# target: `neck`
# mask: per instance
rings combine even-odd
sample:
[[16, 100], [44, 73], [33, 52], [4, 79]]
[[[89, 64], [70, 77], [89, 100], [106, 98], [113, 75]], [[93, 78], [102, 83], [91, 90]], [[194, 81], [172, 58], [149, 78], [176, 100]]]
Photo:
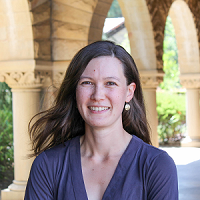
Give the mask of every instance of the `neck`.
[[80, 143], [81, 143], [81, 152], [82, 156], [93, 157], [98, 157], [103, 159], [109, 157], [122, 155], [129, 143], [132, 137], [132, 136], [125, 131], [122, 126], [118, 127], [113, 128], [115, 129], [109, 128], [100, 128], [102, 129], [90, 128], [87, 124], [85, 130], [85, 134], [86, 135], [82, 136]]

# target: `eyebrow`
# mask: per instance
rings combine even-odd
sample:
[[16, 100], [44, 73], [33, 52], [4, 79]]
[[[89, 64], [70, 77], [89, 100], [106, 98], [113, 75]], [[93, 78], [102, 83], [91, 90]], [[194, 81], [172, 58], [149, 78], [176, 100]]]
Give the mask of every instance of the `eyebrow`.
[[83, 79], [91, 79], [92, 81], [92, 78], [90, 77], [85, 76], [81, 76], [80, 79], [80, 80]]
[[104, 79], [114, 79], [120, 82], [120, 79], [119, 78], [115, 76], [110, 76], [112, 77], [107, 77]]
[[[120, 82], [121, 82], [119, 78], [115, 76], [110, 76], [112, 77], [108, 77], [104, 78], [105, 80], [110, 79], [114, 79]], [[80, 80], [83, 79], [88, 79], [92, 80], [92, 78], [87, 76], [82, 76], [81, 75]]]

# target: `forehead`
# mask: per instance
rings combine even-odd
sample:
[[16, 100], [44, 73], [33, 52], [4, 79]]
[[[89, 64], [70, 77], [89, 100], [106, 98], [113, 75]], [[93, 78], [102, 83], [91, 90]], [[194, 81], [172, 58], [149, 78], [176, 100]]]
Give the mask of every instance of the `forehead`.
[[101, 75], [106, 74], [111, 74], [115, 75], [124, 76], [123, 67], [123, 65], [121, 61], [115, 57], [107, 56], [100, 56], [102, 57], [98, 57], [91, 60], [88, 64], [82, 75], [93, 74], [98, 74], [100, 73]]

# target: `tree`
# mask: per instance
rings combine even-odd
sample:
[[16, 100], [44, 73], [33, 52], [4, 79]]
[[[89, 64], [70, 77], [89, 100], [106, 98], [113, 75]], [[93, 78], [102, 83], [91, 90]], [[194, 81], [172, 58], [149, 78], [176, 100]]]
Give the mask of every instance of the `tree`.
[[117, 0], [113, 0], [112, 4], [109, 11], [107, 15], [107, 18], [113, 18], [122, 17], [122, 13], [118, 2]]
[[180, 140], [183, 136], [183, 134], [185, 131], [186, 109], [185, 108], [185, 96], [183, 95], [178, 94], [170, 92], [157, 92], [157, 109], [159, 125], [158, 126], [158, 132], [161, 144], [162, 143], [167, 143], [171, 141], [176, 141]]
[[163, 62], [164, 66], [163, 69], [165, 73], [164, 80], [160, 85], [161, 88], [165, 90], [171, 90], [179, 88], [181, 88], [181, 86], [179, 78], [179, 74], [178, 57], [178, 51], [176, 41], [175, 33], [173, 25], [170, 17], [168, 15], [166, 22], [165, 30], [164, 34], [163, 53]]
[[0, 81], [0, 188], [3, 188], [2, 189], [6, 187], [10, 184], [13, 179], [14, 175], [14, 170], [13, 165], [14, 161], [13, 150], [13, 133], [12, 112], [12, 95], [11, 90], [6, 83], [1, 83]]
[[164, 34], [163, 53], [163, 62], [164, 66], [163, 69], [165, 73], [164, 80], [160, 85], [160, 88], [164, 91], [160, 92], [157, 92], [157, 109], [159, 125], [158, 126], [158, 131], [161, 143], [167, 143], [170, 141], [174, 141], [179, 140], [182, 138], [185, 131], [186, 110], [185, 105], [185, 93], [176, 93], [174, 89], [178, 89], [182, 87], [180, 83], [179, 76], [178, 56], [178, 52], [174, 28], [170, 17], [168, 15], [166, 22], [165, 30]]
[[5, 106], [12, 111], [12, 95], [11, 88], [5, 83], [0, 82], [0, 110], [3, 110], [4, 109], [4, 105]]

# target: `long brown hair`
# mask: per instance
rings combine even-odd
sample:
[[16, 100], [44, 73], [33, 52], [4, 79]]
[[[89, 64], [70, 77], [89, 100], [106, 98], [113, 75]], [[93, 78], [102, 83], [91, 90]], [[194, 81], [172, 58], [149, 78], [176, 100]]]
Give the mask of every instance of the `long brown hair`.
[[33, 154], [31, 155], [35, 156], [39, 154], [43, 151], [66, 141], [79, 135], [83, 135], [85, 130], [84, 120], [82, 118], [76, 106], [76, 88], [81, 75], [90, 61], [94, 58], [102, 56], [113, 56], [119, 59], [123, 64], [124, 70], [124, 74], [127, 80], [127, 85], [133, 82], [137, 85], [136, 86], [133, 99], [129, 102], [131, 107], [129, 111], [123, 111], [122, 115], [123, 127], [129, 134], [134, 135], [142, 139], [145, 143], [151, 144], [149, 131], [149, 127], [147, 122], [143, 97], [140, 81], [139, 74], [134, 61], [130, 54], [126, 52], [124, 48], [109, 41], [98, 41], [81, 49], [73, 58], [67, 70], [55, 101], [55, 105], [50, 109], [36, 115], [33, 119], [37, 116], [42, 116], [31, 126], [29, 122], [29, 131], [33, 146], [32, 145]]

